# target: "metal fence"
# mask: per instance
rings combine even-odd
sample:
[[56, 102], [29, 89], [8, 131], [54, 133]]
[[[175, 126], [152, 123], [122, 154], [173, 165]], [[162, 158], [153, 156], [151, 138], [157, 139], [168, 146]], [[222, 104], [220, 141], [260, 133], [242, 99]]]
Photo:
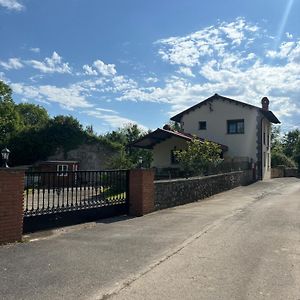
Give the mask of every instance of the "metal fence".
[[128, 205], [128, 170], [110, 170], [108, 171], [72, 171], [50, 172], [27, 172], [25, 179], [24, 208], [24, 215], [25, 217], [63, 212], [111, 206], [123, 204]]

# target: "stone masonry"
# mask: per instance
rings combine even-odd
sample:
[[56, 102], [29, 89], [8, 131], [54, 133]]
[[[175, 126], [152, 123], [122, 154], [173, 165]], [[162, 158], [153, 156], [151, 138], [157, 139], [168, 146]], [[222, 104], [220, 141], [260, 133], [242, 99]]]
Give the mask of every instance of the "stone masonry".
[[247, 185], [253, 182], [253, 170], [247, 170], [243, 171], [240, 171], [217, 175], [201, 177], [197, 177], [182, 179], [165, 180], [155, 181], [155, 210], [167, 208], [194, 202], [224, 191], [243, 185]]

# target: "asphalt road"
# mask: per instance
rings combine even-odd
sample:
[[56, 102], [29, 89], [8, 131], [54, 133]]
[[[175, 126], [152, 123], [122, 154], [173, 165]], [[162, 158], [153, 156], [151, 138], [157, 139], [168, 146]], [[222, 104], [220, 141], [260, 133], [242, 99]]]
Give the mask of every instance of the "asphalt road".
[[0, 247], [0, 299], [240, 299], [300, 299], [300, 179], [284, 178], [254, 184], [216, 195], [203, 201], [154, 213], [140, 218], [111, 219], [63, 229], [29, 237], [30, 242]]
[[285, 186], [279, 189], [256, 196], [253, 202], [227, 218], [219, 220], [200, 233], [185, 247], [171, 257], [119, 292], [112, 299], [250, 299], [300, 299], [300, 183], [294, 184], [294, 181], [287, 180]]

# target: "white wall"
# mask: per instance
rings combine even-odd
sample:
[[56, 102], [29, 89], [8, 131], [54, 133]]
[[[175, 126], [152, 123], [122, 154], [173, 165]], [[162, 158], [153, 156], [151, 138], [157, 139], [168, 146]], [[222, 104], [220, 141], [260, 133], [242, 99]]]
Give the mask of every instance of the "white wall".
[[153, 160], [151, 165], [152, 167], [161, 168], [178, 168], [178, 164], [171, 164], [171, 149], [172, 151], [176, 145], [176, 150], [182, 150], [186, 149], [187, 145], [186, 141], [184, 139], [175, 137], [172, 137], [154, 146], [153, 151]]
[[[267, 120], [264, 118], [262, 121], [262, 175], [263, 179], [270, 179], [271, 177], [271, 123]], [[265, 138], [264, 140], [264, 136], [265, 134]]]
[[[229, 101], [219, 100], [215, 100], [209, 104], [203, 105], [199, 108], [186, 114], [182, 117], [182, 125], [184, 132], [194, 134], [202, 138], [208, 139], [225, 145], [229, 147], [227, 154], [226, 152], [224, 158], [239, 158], [242, 160], [252, 158], [255, 162], [257, 159], [256, 139], [257, 117], [258, 113], [256, 109], [228, 102]], [[233, 120], [235, 119], [244, 119], [244, 134], [227, 134], [227, 120]], [[199, 130], [199, 121], [207, 121], [207, 130]]]

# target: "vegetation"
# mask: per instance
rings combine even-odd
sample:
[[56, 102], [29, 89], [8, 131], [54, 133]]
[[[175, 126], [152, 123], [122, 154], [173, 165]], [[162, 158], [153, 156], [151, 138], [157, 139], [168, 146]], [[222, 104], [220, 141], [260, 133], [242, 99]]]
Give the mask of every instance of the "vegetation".
[[186, 150], [178, 151], [175, 152], [175, 156], [184, 172], [186, 176], [193, 176], [202, 175], [207, 173], [210, 167], [214, 167], [219, 164], [223, 160], [220, 158], [221, 150], [219, 145], [215, 143], [208, 141], [203, 142], [195, 137], [189, 142]]
[[134, 167], [138, 162], [140, 157], [142, 157], [145, 167], [149, 166], [152, 158], [151, 153], [144, 150], [134, 149], [126, 146], [136, 139], [142, 137], [145, 133], [135, 125], [130, 124], [116, 131], [102, 135], [95, 134], [92, 126], [83, 127], [78, 120], [71, 116], [65, 116], [61, 115], [51, 118], [43, 107], [37, 105], [25, 103], [16, 104], [12, 98], [12, 91], [10, 87], [2, 81], [0, 81], [0, 149], [7, 147], [11, 150], [10, 165], [22, 165], [31, 164], [39, 160], [44, 160], [51, 155], [55, 154], [58, 149], [62, 149], [65, 153], [70, 150], [75, 148], [82, 144], [86, 144], [99, 143], [118, 153], [110, 163], [110, 168], [125, 168]]
[[129, 146], [135, 141], [147, 134], [149, 132], [145, 132], [139, 128], [136, 124], [129, 124], [124, 127], [106, 134], [105, 137], [108, 140], [114, 143], [116, 143], [122, 146], [120, 151], [118, 155], [110, 161], [111, 168], [131, 168], [139, 166], [140, 158], [142, 161], [142, 167], [150, 167], [152, 159], [152, 152], [148, 150], [135, 148]]
[[272, 149], [271, 147], [272, 157], [272, 166], [283, 165], [287, 167], [296, 167], [297, 165], [300, 170], [300, 130], [297, 129], [290, 131], [283, 135], [281, 135], [280, 131], [280, 127], [276, 127], [272, 129], [271, 140]]

